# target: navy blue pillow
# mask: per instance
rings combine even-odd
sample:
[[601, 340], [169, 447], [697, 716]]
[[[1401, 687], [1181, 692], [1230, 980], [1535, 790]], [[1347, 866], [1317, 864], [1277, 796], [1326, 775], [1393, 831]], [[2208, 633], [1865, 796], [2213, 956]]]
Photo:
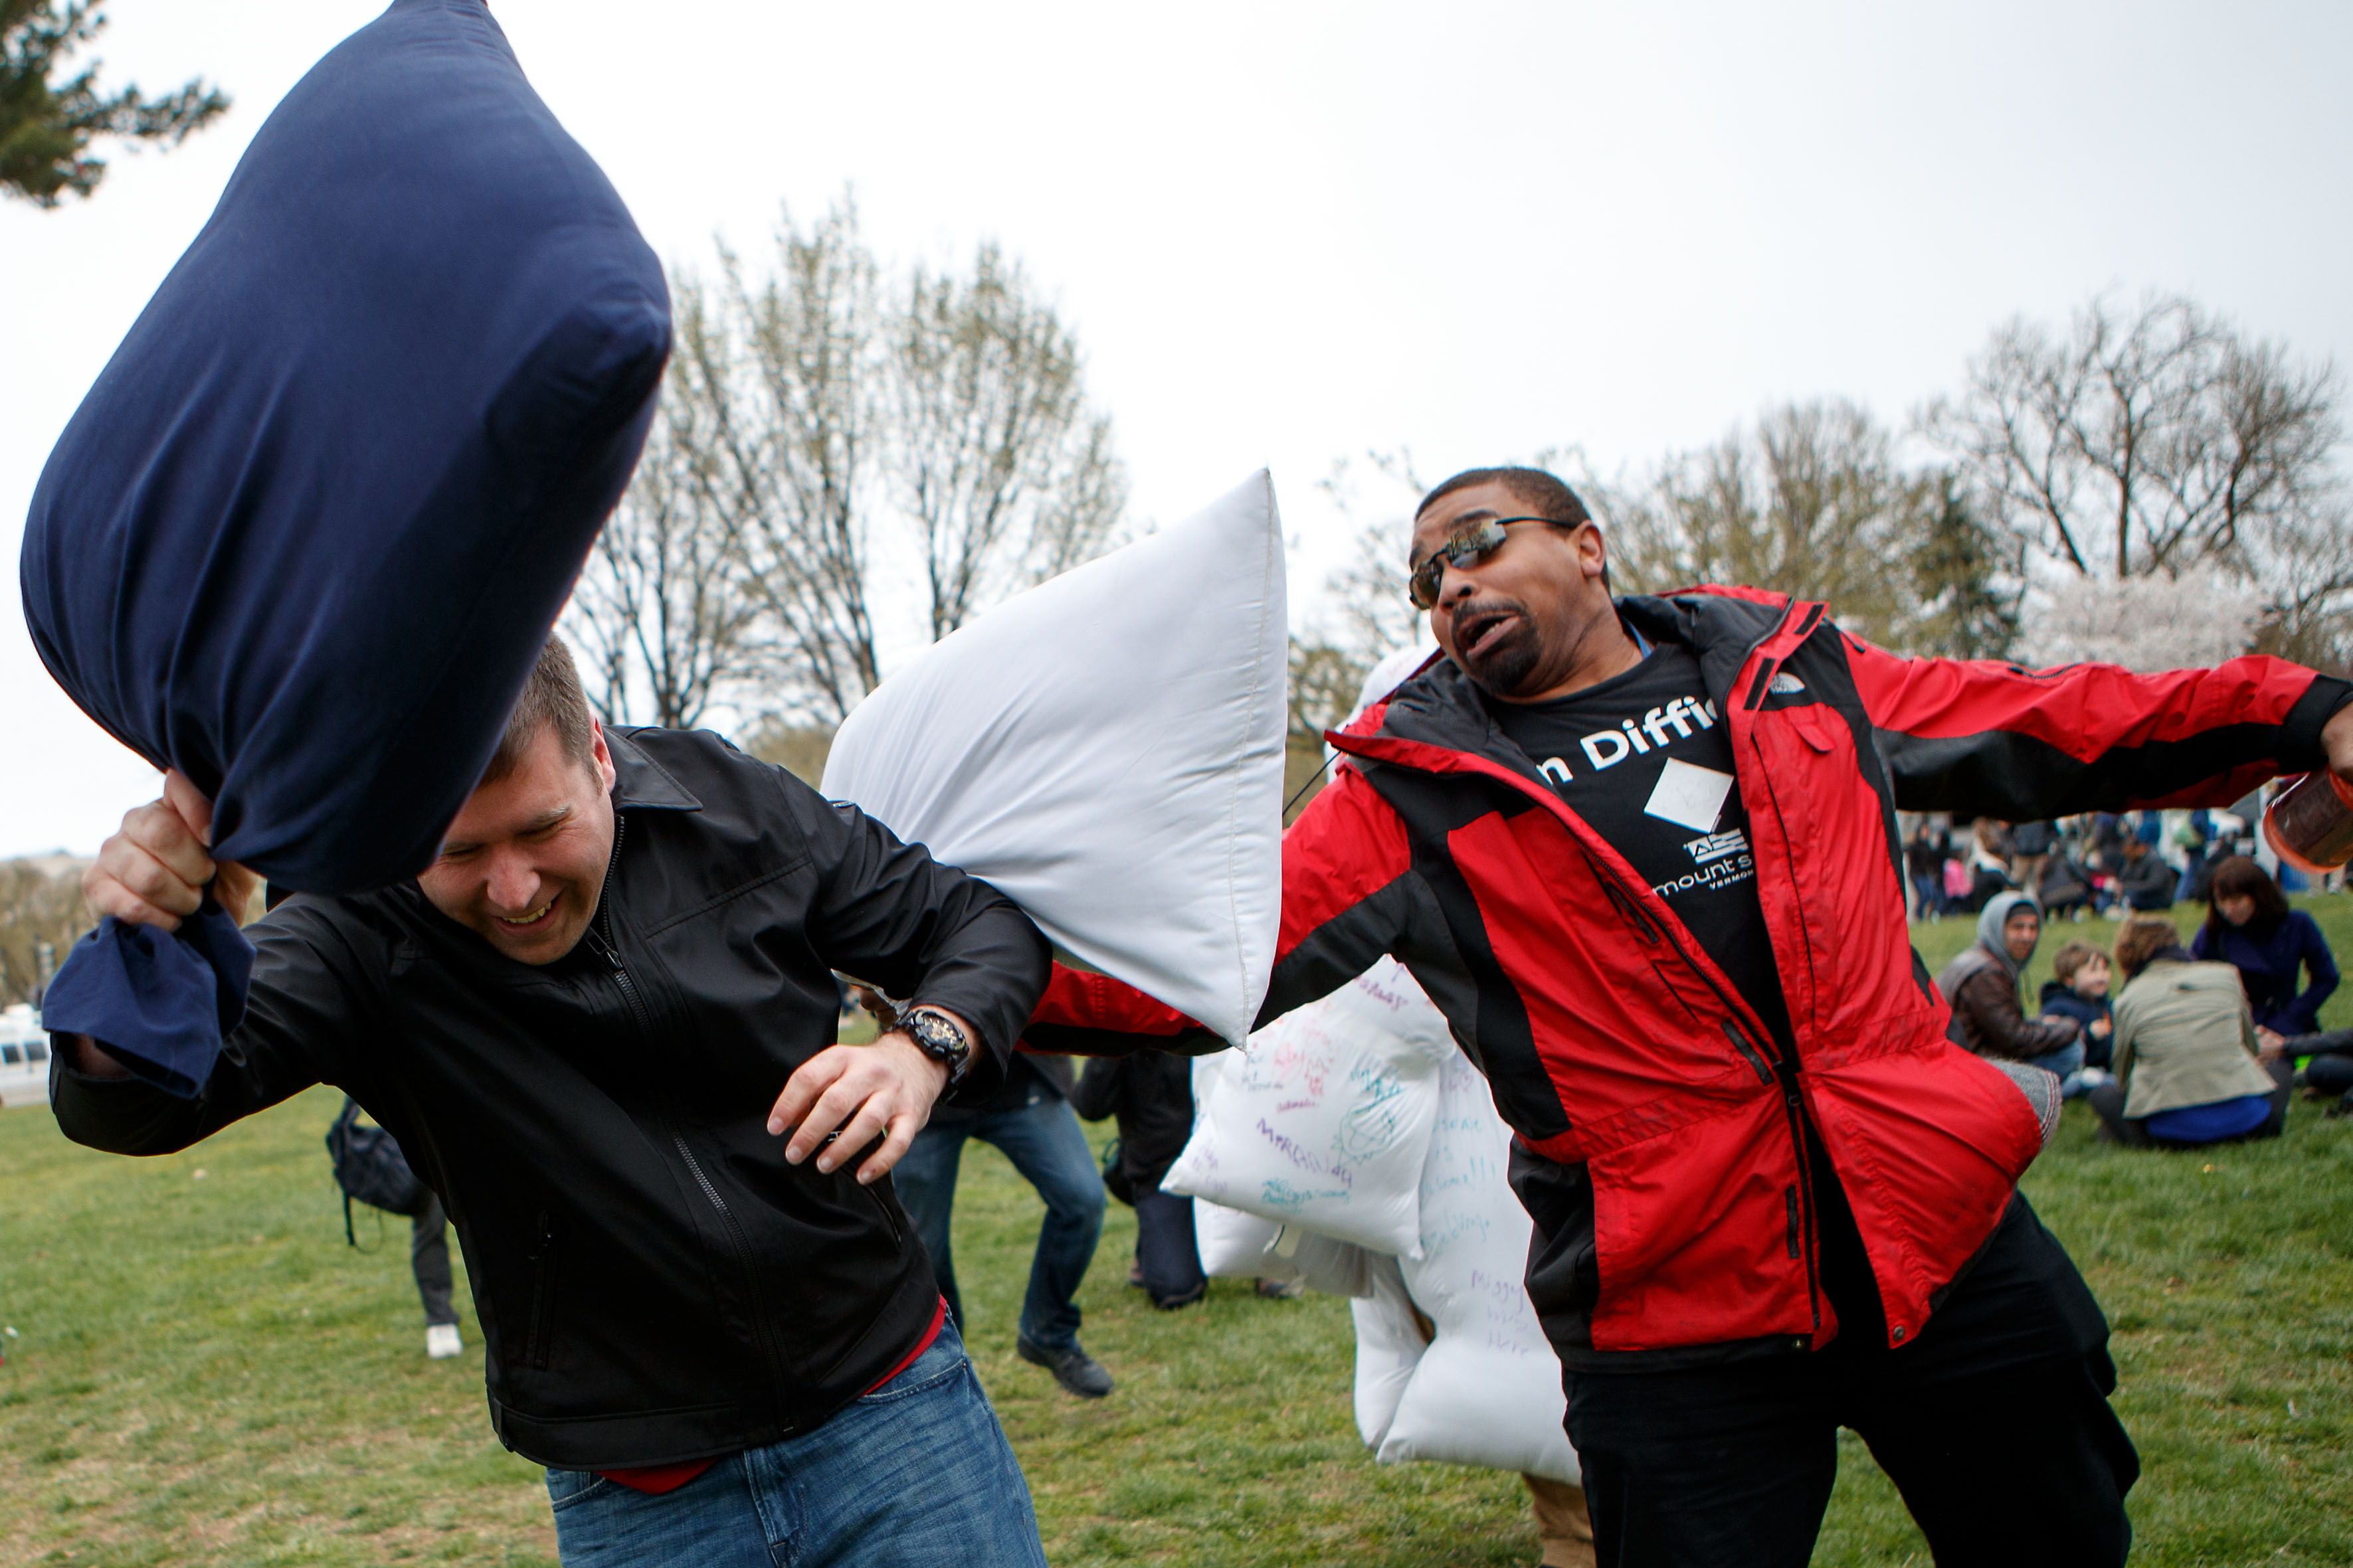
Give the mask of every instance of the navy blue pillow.
[[[58, 681], [99, 723], [158, 766], [176, 767], [216, 802], [215, 850], [295, 889], [332, 893], [379, 887], [419, 871], [473, 785], [586, 555], [636, 464], [670, 342], [663, 273], [615, 191], [536, 97], [480, 0], [398, 0], [310, 71], [262, 126], [205, 228], [156, 293], [58, 442], [34, 497], [19, 569], [34, 642]], [[101, 1012], [135, 1034], [169, 990], [152, 951], [105, 931], [77, 947], [68, 998], [113, 997]], [[174, 1079], [203, 1077], [181, 1045], [157, 1040]], [[241, 977], [222, 972], [224, 1016], [242, 999]], [[206, 942], [170, 943], [186, 962], [206, 963]]]
[[634, 467], [670, 341], [664, 277], [616, 192], [527, 84], [501, 31], [479, 0], [402, 0], [336, 48], [292, 89], [255, 138], [209, 222], [156, 293], [58, 442], [35, 496], [20, 559], [24, 605], [36, 645], [58, 681], [101, 725], [157, 765], [177, 767], [216, 803], [216, 850], [298, 890], [339, 893], [385, 885], [421, 869], [479, 775], [587, 551]]

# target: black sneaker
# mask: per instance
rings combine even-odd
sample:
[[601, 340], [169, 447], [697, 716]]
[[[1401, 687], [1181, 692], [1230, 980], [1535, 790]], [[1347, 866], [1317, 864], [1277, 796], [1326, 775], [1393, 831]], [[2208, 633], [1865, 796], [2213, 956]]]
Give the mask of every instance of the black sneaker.
[[1017, 1354], [1023, 1360], [1048, 1370], [1065, 1391], [1083, 1398], [1102, 1398], [1112, 1393], [1114, 1384], [1107, 1370], [1076, 1345], [1060, 1349], [1042, 1346], [1025, 1337], [1017, 1337]]

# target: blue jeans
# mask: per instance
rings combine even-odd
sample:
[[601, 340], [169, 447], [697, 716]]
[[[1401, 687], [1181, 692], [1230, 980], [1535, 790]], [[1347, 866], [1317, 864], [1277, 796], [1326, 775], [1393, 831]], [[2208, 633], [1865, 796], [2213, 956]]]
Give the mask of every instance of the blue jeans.
[[1914, 874], [1911, 879], [1919, 900], [1921, 919], [1945, 912], [1947, 899], [1943, 889], [1943, 877], [1939, 874]]
[[2063, 1097], [2078, 1098], [2086, 1091], [2082, 1080], [2081, 1074], [2085, 1063], [2084, 1047], [2080, 1040], [2048, 1053], [2025, 1058], [2025, 1064], [2052, 1073], [2060, 1079]]
[[962, 1148], [966, 1139], [976, 1137], [999, 1149], [1047, 1205], [1018, 1325], [1021, 1336], [1045, 1348], [1066, 1349], [1076, 1346], [1082, 1314], [1074, 1300], [1097, 1246], [1106, 1202], [1100, 1171], [1075, 1114], [1064, 1100], [1034, 1081], [1027, 1103], [1007, 1110], [936, 1110], [892, 1174], [900, 1197], [931, 1258], [940, 1289], [958, 1323], [965, 1322], [950, 1247], [950, 1223]]
[[562, 1563], [568, 1568], [604, 1564], [613, 1568], [1046, 1568], [1026, 1480], [950, 1322], [922, 1356], [879, 1389], [855, 1401], [813, 1432], [723, 1459], [684, 1486], [657, 1497], [585, 1471], [547, 1472]]

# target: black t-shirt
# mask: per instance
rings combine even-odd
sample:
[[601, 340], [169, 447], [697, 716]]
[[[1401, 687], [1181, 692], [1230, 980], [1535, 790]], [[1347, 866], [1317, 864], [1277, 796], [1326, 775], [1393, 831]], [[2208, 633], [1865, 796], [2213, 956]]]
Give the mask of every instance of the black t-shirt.
[[1778, 1040], [1789, 1042], [1787, 1007], [1757, 895], [1747, 816], [1736, 784], [1729, 730], [1705, 692], [1697, 658], [1688, 647], [1660, 644], [1631, 670], [1564, 699], [1527, 706], [1489, 699], [1486, 706], [1504, 732], [1535, 763], [1565, 803], [1636, 869], [1753, 1007]]

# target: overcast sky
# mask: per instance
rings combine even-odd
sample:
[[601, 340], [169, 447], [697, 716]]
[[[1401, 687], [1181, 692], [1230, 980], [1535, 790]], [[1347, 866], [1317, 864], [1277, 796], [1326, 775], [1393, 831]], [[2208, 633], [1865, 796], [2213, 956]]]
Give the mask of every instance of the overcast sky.
[[[1314, 486], [1340, 457], [1406, 447], [1425, 476], [1572, 444], [1603, 474], [1715, 437], [1772, 399], [1845, 394], [1891, 421], [1952, 384], [1994, 324], [2019, 311], [2056, 321], [2097, 291], [2181, 290], [2310, 356], [2353, 360], [2353, 6], [2333, 4], [1841, 6], [1504, 5], [803, 5], [767, 0], [502, 0], [493, 7], [541, 94], [609, 174], [656, 249], [672, 264], [708, 265], [714, 234], [758, 253], [783, 202], [810, 216], [854, 184], [870, 238], [888, 258], [950, 260], [991, 237], [1021, 258], [1077, 327], [1146, 519], [1175, 520], [1267, 464], [1295, 537], [1294, 607], [1336, 554], [1344, 526]], [[202, 72], [236, 97], [232, 114], [174, 154], [121, 154], [95, 200], [52, 212], [0, 203], [0, 552], [10, 563], [45, 454], [133, 317], [206, 216], [252, 132], [295, 79], [380, 7], [350, 0], [111, 0], [102, 80], [163, 90]], [[23, 631], [11, 569], [0, 600], [0, 854], [91, 849], [154, 777], [82, 718], [43, 673]]]

